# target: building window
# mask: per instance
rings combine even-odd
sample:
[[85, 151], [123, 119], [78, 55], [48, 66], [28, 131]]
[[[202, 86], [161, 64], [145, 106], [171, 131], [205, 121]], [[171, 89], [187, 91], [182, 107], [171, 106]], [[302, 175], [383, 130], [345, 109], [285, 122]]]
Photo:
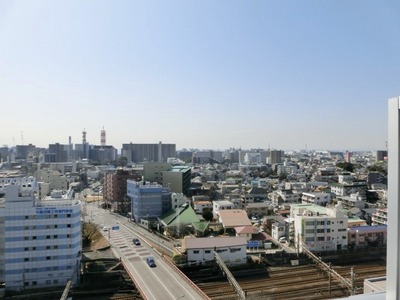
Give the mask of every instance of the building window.
[[206, 255], [207, 254], [210, 254], [211, 252], [211, 250], [205, 250]]
[[48, 256], [47, 255], [46, 260], [50, 260], [51, 258], [52, 257]]
[[48, 235], [47, 234], [46, 239], [50, 239], [50, 235]]
[[195, 254], [199, 254], [199, 250], [194, 250], [193, 253]]
[[71, 214], [67, 214], [67, 218], [70, 218], [71, 216]]
[[25, 263], [26, 262], [29, 261], [29, 258], [24, 258]]
[[35, 240], [36, 240], [37, 237], [36, 236], [32, 236], [32, 239]]
[[56, 239], [58, 238], [58, 235], [54, 235], [53, 238]]
[[52, 248], [50, 246], [46, 246], [47, 251], [48, 250]]
[[54, 228], [58, 228], [58, 227], [57, 223], [55, 226], [54, 224]]
[[67, 228], [71, 228], [71, 224], [67, 224]]
[[29, 251], [29, 249], [30, 248], [26, 247], [25, 246], [24, 251]]
[[58, 218], [58, 215], [56, 214], [54, 214], [54, 218]]
[[69, 234], [67, 234], [67, 238], [70, 238], [72, 236]]
[[36, 247], [32, 247], [32, 250], [35, 251], [36, 249]]

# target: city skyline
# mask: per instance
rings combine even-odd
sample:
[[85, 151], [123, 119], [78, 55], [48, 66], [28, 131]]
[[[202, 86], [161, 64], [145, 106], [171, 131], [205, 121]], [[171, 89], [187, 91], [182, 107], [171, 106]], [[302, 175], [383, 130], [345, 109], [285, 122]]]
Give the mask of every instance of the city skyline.
[[104, 128], [107, 133], [107, 144], [119, 149], [123, 143], [173, 143], [178, 148], [216, 149], [243, 148], [270, 148], [286, 150], [307, 149], [375, 150], [386, 149], [387, 133], [387, 99], [399, 95], [400, 57], [394, 54], [399, 45], [400, 21], [396, 14], [400, 7], [396, 1], [336, 1], [332, 2], [304, 1], [273, 2], [215, 1], [190, 2], [133, 1], [72, 1], [56, 2], [44, 1], [3, 1], [0, 5], [0, 94], [3, 115], [0, 144], [11, 146], [31, 143], [41, 148], [56, 142], [67, 144], [70, 135], [74, 144], [82, 143], [82, 130], [87, 130], [87, 142], [100, 145], [100, 131]]

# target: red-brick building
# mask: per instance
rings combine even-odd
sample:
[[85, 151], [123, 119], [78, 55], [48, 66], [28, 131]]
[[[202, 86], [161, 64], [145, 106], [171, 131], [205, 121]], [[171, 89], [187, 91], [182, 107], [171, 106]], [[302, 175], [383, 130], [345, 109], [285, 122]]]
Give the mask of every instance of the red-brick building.
[[127, 180], [129, 179], [137, 181], [141, 181], [142, 177], [142, 174], [140, 174], [136, 171], [120, 169], [115, 170], [111, 170], [105, 171], [104, 177], [103, 192], [103, 198], [106, 203], [111, 205], [112, 211], [120, 213], [126, 215], [130, 210], [130, 199], [126, 196], [127, 192]]

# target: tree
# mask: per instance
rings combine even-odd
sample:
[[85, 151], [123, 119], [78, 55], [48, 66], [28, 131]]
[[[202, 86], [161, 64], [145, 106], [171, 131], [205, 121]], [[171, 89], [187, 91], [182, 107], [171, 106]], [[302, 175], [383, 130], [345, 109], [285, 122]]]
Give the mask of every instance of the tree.
[[212, 211], [208, 210], [209, 209], [204, 209], [202, 213], [202, 217], [207, 221], [211, 221], [213, 219], [213, 215]]
[[98, 237], [99, 233], [95, 224], [91, 223], [88, 223], [84, 222], [82, 228], [82, 241], [83, 247], [89, 247], [91, 244], [92, 240], [94, 240], [97, 235]]
[[336, 165], [337, 167], [349, 172], [353, 172], [354, 170], [354, 165], [352, 163], [348, 162], [341, 162]]
[[127, 157], [124, 156], [120, 156], [122, 157], [118, 158], [117, 162], [117, 166], [123, 167], [127, 166], [128, 162], [128, 161]]

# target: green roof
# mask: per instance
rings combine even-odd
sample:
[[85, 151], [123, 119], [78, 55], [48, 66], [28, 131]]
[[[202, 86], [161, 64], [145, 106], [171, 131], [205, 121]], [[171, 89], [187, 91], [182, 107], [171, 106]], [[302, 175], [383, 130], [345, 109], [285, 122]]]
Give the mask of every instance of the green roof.
[[163, 215], [160, 219], [162, 223], [166, 226], [175, 226], [179, 224], [191, 224], [195, 222], [199, 222], [199, 219], [192, 207], [188, 204], [183, 206], [182, 206]]
[[207, 226], [211, 223], [206, 221], [204, 223], [204, 221], [202, 222], [193, 222], [193, 225], [196, 230], [201, 232], [205, 232], [205, 230], [209, 227]]

